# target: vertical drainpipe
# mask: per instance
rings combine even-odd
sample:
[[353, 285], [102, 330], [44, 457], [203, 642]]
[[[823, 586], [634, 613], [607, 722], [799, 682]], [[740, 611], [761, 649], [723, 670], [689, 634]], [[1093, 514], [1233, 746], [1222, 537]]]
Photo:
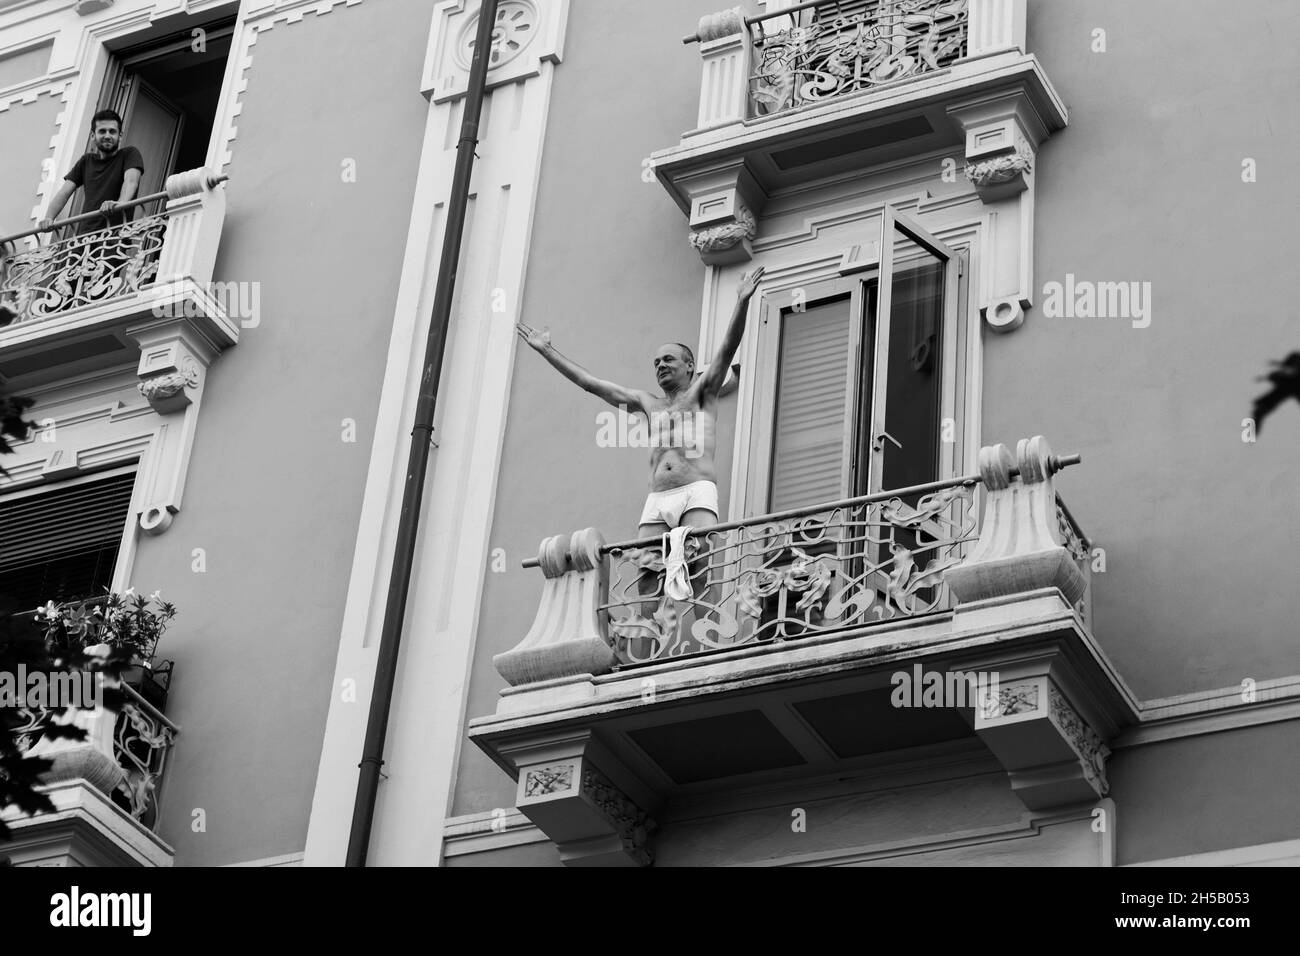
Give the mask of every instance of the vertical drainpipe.
[[403, 627], [414, 561], [420, 510], [427, 472], [438, 388], [446, 345], [480, 119], [497, 10], [498, 0], [482, 0], [452, 183], [429, 332], [408, 461], [396, 541], [362, 756], [346, 862], [346, 867], [366, 866]]

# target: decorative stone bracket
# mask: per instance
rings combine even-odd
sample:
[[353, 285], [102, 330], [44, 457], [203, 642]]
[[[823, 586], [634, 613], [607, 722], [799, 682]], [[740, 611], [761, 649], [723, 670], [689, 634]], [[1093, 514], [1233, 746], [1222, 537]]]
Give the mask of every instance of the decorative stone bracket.
[[140, 347], [138, 390], [165, 422], [158, 431], [153, 482], [140, 515], [141, 529], [155, 535], [165, 531], [179, 510], [193, 442], [207, 368], [224, 349], [238, 342], [238, 326], [212, 294], [211, 280], [225, 215], [225, 192], [209, 170], [202, 168], [168, 177], [168, 227], [156, 281], [151, 290], [153, 319], [126, 328], [126, 334]]
[[605, 620], [599, 609], [606, 601], [608, 586], [608, 559], [601, 553], [605, 541], [595, 528], [586, 528], [569, 536], [559, 535], [545, 539], [539, 548], [538, 562], [545, 576], [543, 594], [532, 629], [514, 649], [494, 656], [494, 667], [513, 686], [584, 674], [609, 673], [617, 659], [608, 636]]
[[1056, 498], [1052, 476], [1060, 466], [1043, 436], [1019, 440], [1015, 458], [1003, 443], [980, 449], [980, 472], [987, 495], [983, 523], [977, 544], [965, 561], [947, 572], [946, 580], [959, 602], [964, 603], [1056, 586], [1071, 605], [1082, 598], [1087, 584], [1073, 556], [1061, 542]]
[[689, 240], [706, 265], [725, 265], [748, 261], [753, 257], [751, 243], [757, 234], [757, 216], [761, 213], [766, 197], [741, 159], [719, 164], [696, 172], [682, 180], [682, 187], [690, 198], [689, 225], [691, 229]]
[[1110, 752], [1100, 734], [1083, 718], [1049, 676], [1044, 675], [999, 685], [996, 694], [990, 693], [975, 714], [975, 732], [1003, 764], [1009, 775], [1012, 788], [1029, 809], [1037, 810], [1103, 798], [1109, 793], [1105, 764]]
[[1034, 105], [1028, 91], [1022, 88], [987, 95], [951, 105], [946, 112], [965, 134], [965, 174], [989, 211], [989, 268], [981, 298], [981, 313], [993, 332], [1009, 332], [1019, 327], [1033, 302], [1034, 167], [1038, 147], [1054, 129], [1065, 126], [1064, 112], [1045, 117]]
[[556, 844], [562, 861], [568, 866], [648, 866], [653, 862], [648, 842], [657, 825], [645, 808], [654, 801], [653, 795], [628, 773], [619, 760], [599, 745], [589, 732], [584, 731], [570, 736], [542, 737], [509, 748], [510, 758], [518, 769], [517, 808]]
[[[1027, 649], [1022, 642], [1009, 642], [992, 652], [960, 661], [959, 671], [985, 675], [984, 685], [992, 687], [973, 712], [974, 730], [1007, 769], [1013, 790], [1031, 811], [1099, 799], [1108, 794], [1104, 764], [1110, 752], [1105, 742], [1137, 716], [1115, 674], [1096, 656], [1078, 649], [1092, 639], [1066, 619], [1059, 640]], [[1015, 598], [1035, 592], [1034, 601], [1054, 587], [1071, 606], [1086, 592], [1087, 580], [1076, 556], [1062, 543], [1060, 515], [1052, 475], [1063, 466], [1042, 436], [1019, 440], [1015, 457], [1002, 443], [980, 449], [980, 472], [987, 496], [980, 536], [967, 560], [947, 572], [946, 581], [958, 600], [953, 623], [965, 620], [967, 626], [1013, 628], [1023, 622], [1016, 618]]]

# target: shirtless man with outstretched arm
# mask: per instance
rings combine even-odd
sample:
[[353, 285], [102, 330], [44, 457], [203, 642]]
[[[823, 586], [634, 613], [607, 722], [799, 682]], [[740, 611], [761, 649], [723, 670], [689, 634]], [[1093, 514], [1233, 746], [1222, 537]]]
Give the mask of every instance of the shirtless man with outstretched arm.
[[520, 322], [516, 328], [522, 338], [567, 378], [585, 390], [630, 413], [640, 413], [660, 425], [661, 439], [651, 443], [650, 491], [640, 519], [638, 537], [661, 535], [676, 526], [703, 527], [718, 523], [718, 500], [715, 461], [717, 401], [728, 370], [744, 332], [748, 305], [764, 272], [761, 266], [742, 278], [728, 328], [706, 372], [697, 378], [691, 349], [677, 343], [660, 346], [652, 360], [661, 396], [600, 379], [558, 352], [550, 343], [549, 331], [538, 331]]

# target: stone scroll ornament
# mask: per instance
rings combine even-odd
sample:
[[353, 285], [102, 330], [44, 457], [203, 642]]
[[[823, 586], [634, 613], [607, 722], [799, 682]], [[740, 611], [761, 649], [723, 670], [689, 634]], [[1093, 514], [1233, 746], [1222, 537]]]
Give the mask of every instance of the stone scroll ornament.
[[201, 378], [197, 362], [192, 358], [186, 357], [179, 371], [152, 377], [138, 383], [137, 387], [141, 394], [152, 404], [173, 398], [182, 393], [185, 388], [196, 388]]
[[1023, 149], [1017, 152], [983, 161], [967, 164], [965, 168], [966, 177], [977, 187], [985, 187], [1010, 182], [1020, 175], [1032, 172], [1033, 155]]
[[735, 221], [704, 228], [690, 233], [689, 242], [696, 251], [702, 253], [718, 253], [732, 248], [744, 240], [754, 238], [758, 232], [755, 218], [750, 210], [741, 205], [736, 208]]

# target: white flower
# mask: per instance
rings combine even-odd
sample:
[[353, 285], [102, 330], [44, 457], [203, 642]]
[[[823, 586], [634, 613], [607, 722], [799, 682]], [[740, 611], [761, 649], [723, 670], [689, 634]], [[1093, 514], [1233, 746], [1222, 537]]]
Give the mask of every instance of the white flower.
[[134, 587], [129, 587], [126, 591], [122, 593], [122, 597], [125, 597], [134, 593]]
[[160, 590], [156, 590], [149, 596], [148, 600], [151, 602], [157, 602], [161, 601], [160, 594]]
[[40, 620], [40, 615], [44, 615], [46, 619], [51, 621], [56, 620], [59, 616], [59, 610], [57, 605], [51, 601], [47, 601], [45, 605], [36, 609], [37, 616], [36, 620]]

